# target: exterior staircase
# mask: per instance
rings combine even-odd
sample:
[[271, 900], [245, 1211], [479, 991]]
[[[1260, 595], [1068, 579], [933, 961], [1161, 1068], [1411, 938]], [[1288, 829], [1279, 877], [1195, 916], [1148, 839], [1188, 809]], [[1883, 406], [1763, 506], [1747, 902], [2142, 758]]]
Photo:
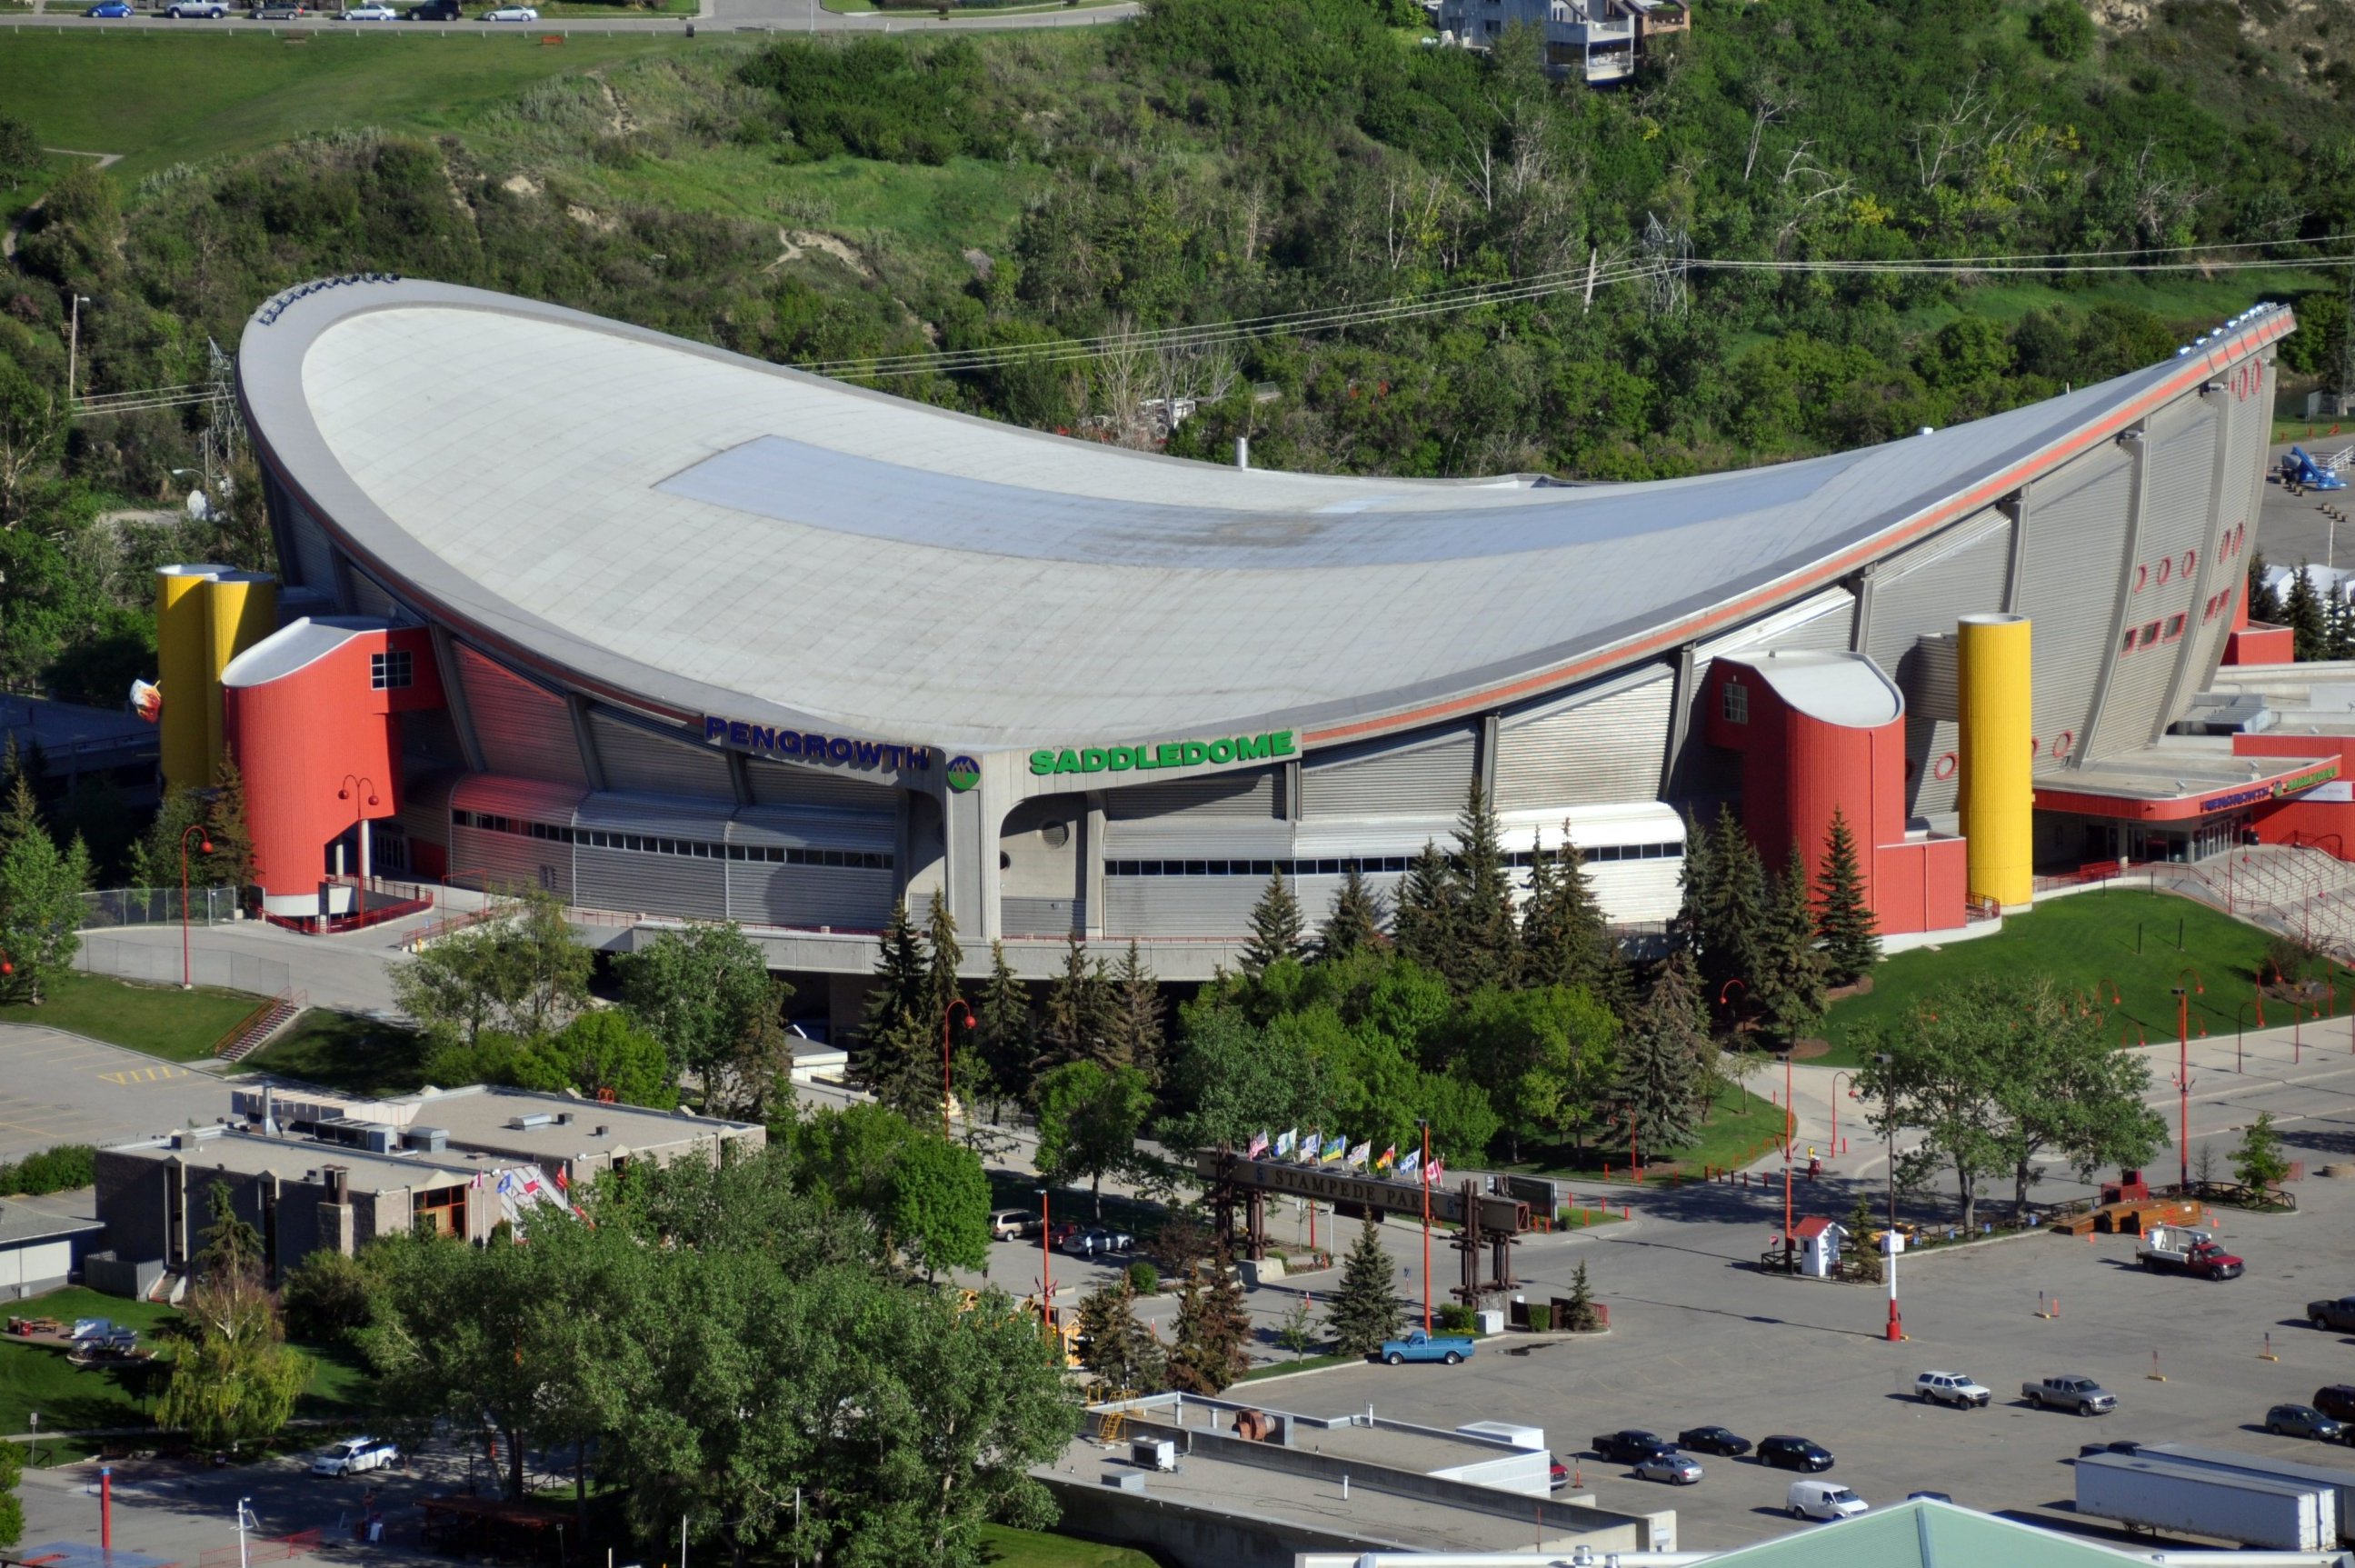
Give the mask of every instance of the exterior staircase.
[[266, 999], [217, 1041], [211, 1054], [224, 1063], [236, 1063], [264, 1044], [308, 1008], [307, 992], [288, 989]]

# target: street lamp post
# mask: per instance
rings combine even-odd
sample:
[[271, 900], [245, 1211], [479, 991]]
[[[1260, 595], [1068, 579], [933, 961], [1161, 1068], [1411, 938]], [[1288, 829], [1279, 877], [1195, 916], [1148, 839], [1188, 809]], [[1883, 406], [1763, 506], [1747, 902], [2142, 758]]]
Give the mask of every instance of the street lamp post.
[[2194, 990], [2204, 995], [2204, 987], [2195, 968], [2188, 966], [2179, 971], [2179, 981], [2188, 975], [2193, 982], [2190, 989], [2179, 984], [2171, 988], [2178, 1001], [2179, 1064], [2177, 1078], [2179, 1098], [2179, 1192], [2190, 1193], [2189, 1170], [2188, 1098], [2190, 1082], [2188, 1062], [2189, 997]]
[[184, 829], [179, 840], [182, 894], [182, 914], [184, 961], [183, 990], [192, 989], [192, 969], [189, 938], [189, 878], [187, 856], [187, 841], [190, 835], [198, 835], [200, 853], [210, 854], [214, 848], [199, 824], [192, 824]]
[[1883, 1071], [1885, 1135], [1887, 1139], [1888, 1192], [1888, 1225], [1885, 1247], [1889, 1289], [1889, 1315], [1885, 1335], [1888, 1342], [1895, 1343], [1903, 1340], [1896, 1285], [1895, 1258], [1901, 1245], [1897, 1225], [1894, 1148], [1893, 1085], [1886, 1076], [1892, 1057], [1887, 1053], [1876, 1053], [1874, 1059]]
[[943, 1012], [942, 1023], [942, 1035], [943, 1067], [943, 1116], [944, 1138], [951, 1136], [950, 1104], [952, 1097], [950, 1023], [952, 1015], [959, 1011], [964, 1014], [965, 1025], [969, 1029], [975, 1027], [974, 1014], [962, 997], [953, 998]]
[[1422, 1158], [1417, 1171], [1422, 1179], [1423, 1321], [1426, 1337], [1431, 1333], [1433, 1321], [1430, 1269], [1431, 1189], [1429, 1124], [1428, 1118], [1417, 1118], [1422, 1136]]
[[[370, 845], [364, 808], [380, 804], [372, 779], [347, 773], [337, 798], [353, 800], [355, 805], [355, 827], [357, 848], [358, 886], [364, 888], [370, 877]], [[356, 889], [354, 913], [360, 913], [358, 894]], [[362, 791], [366, 792], [364, 800], [359, 797]]]
[[1844, 1078], [1850, 1080], [1849, 1097], [1856, 1097], [1854, 1084], [1856, 1072], [1844, 1071], [1835, 1072], [1832, 1079], [1829, 1149], [1833, 1157], [1837, 1157], [1841, 1151], [1837, 1130], [1838, 1123], [1838, 1102], [1840, 1096], [1840, 1080]]
[[1052, 1243], [1049, 1189], [1042, 1187], [1036, 1189], [1041, 1205], [1041, 1233], [1042, 1264], [1041, 1290], [1042, 1328], [1051, 1335], [1054, 1322], [1051, 1279], [1051, 1246]]
[[[2243, 1072], [2243, 1033], [2246, 1016], [2252, 1006], [2256, 1007], [2258, 1026], [2264, 1028], [2261, 997], [2242, 1004], [2236, 1011], [2236, 1063], [2235, 1067], [2236, 1074]], [[2355, 1032], [2355, 1024], [2350, 1024], [2350, 1032]]]

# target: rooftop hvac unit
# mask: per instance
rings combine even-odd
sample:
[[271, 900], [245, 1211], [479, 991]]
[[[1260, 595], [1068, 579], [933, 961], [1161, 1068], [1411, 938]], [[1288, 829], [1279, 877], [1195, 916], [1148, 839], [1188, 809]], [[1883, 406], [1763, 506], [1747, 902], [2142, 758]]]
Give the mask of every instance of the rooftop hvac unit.
[[403, 1136], [404, 1146], [412, 1150], [436, 1153], [447, 1151], [448, 1133], [446, 1128], [428, 1126], [410, 1126]]
[[532, 1113], [511, 1117], [506, 1125], [509, 1130], [531, 1130], [554, 1125], [554, 1116], [545, 1113]]
[[1177, 1449], [1174, 1440], [1164, 1438], [1134, 1438], [1130, 1445], [1130, 1457], [1133, 1467], [1149, 1470], [1169, 1472], [1177, 1469]]

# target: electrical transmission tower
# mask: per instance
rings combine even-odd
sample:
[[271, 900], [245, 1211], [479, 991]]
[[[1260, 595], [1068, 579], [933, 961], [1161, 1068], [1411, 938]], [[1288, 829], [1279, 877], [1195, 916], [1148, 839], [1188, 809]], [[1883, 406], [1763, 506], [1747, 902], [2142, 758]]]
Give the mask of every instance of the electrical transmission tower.
[[1666, 225], [1654, 214], [1648, 214], [1642, 243], [1651, 281], [1651, 304], [1656, 313], [1681, 314], [1689, 304], [1688, 280], [1693, 248], [1689, 231], [1682, 224]]

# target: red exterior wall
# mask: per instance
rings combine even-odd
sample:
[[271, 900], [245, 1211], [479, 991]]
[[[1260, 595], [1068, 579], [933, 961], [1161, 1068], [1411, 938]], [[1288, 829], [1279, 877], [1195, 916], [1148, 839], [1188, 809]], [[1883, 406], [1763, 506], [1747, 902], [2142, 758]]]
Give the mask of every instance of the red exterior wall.
[[2290, 628], [2254, 624], [2237, 627], [2229, 635], [2222, 663], [2228, 666], [2241, 665], [2284, 664], [2292, 662], [2295, 656], [2294, 634]]
[[[396, 814], [400, 762], [397, 712], [443, 704], [429, 636], [421, 627], [358, 632], [322, 657], [261, 686], [224, 688], [224, 728], [244, 776], [258, 880], [265, 895], [296, 895], [314, 889], [326, 869], [325, 847], [360, 818], [388, 819]], [[414, 683], [404, 690], [372, 690], [370, 655], [394, 649], [410, 651]], [[351, 798], [338, 798], [348, 774], [370, 781]]]
[[[1965, 842], [1959, 838], [1907, 840], [1904, 814], [1905, 747], [1903, 720], [1866, 728], [1828, 722], [1788, 707], [1760, 672], [1734, 656], [1714, 660], [1702, 696], [1709, 742], [1742, 752], [1742, 824], [1770, 870], [1780, 873], [1796, 846], [1811, 879], [1818, 870], [1834, 812], [1843, 814], [1857, 842], [1865, 895], [1884, 934], [1958, 928], [1965, 923]], [[1748, 722], [1739, 724], [1725, 719], [1722, 687], [1739, 681], [1747, 696]]]
[[[2251, 821], [2263, 843], [2301, 842], [2328, 849], [2341, 859], [2355, 859], [2355, 801], [2314, 798], [2317, 795], [2339, 793], [2327, 784], [2322, 790], [2254, 808]], [[2341, 781], [2355, 776], [2355, 735], [2336, 735], [2261, 732], [2234, 735], [2234, 754], [2339, 759]]]

